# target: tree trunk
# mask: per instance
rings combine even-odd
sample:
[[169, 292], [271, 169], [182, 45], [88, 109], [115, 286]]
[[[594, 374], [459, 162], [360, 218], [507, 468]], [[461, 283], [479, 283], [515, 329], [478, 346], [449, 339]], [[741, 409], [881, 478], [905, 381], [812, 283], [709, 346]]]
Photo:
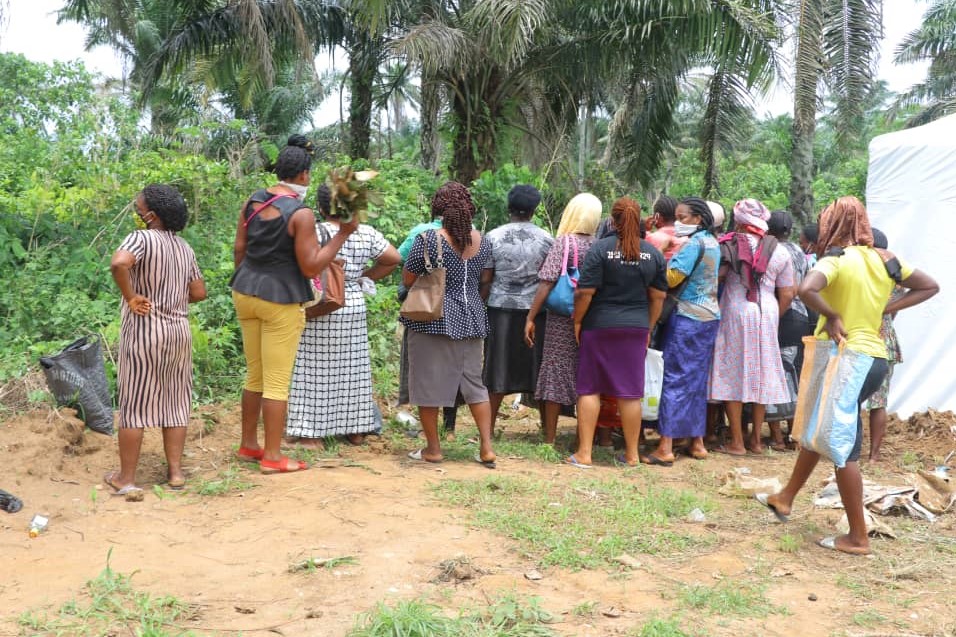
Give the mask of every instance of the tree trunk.
[[[456, 118], [456, 133], [453, 144], [452, 173], [459, 182], [469, 186], [484, 170], [494, 170], [497, 160], [498, 123], [502, 118], [501, 108], [493, 97], [497, 89], [500, 77], [496, 71], [492, 71], [483, 82], [466, 76], [462, 84], [471, 83], [460, 91], [455, 92], [452, 104], [453, 111]], [[463, 92], [467, 101], [461, 100]]]
[[820, 81], [823, 39], [822, 6], [808, 6], [817, 4], [819, 0], [804, 0], [799, 12], [803, 18], [797, 26], [798, 37], [794, 76], [794, 116], [792, 132], [790, 207], [792, 216], [803, 225], [813, 219], [814, 205], [812, 186], [814, 166], [814, 147], [817, 101], [817, 88]]
[[421, 120], [420, 133], [421, 166], [432, 173], [438, 174], [440, 144], [439, 127], [439, 116], [441, 108], [441, 83], [435, 79], [423, 75], [421, 89], [421, 101], [420, 114]]
[[375, 41], [361, 35], [350, 53], [349, 68], [350, 97], [349, 116], [349, 153], [352, 158], [368, 158], [371, 133], [371, 121], [373, 106], [373, 90], [378, 58]]

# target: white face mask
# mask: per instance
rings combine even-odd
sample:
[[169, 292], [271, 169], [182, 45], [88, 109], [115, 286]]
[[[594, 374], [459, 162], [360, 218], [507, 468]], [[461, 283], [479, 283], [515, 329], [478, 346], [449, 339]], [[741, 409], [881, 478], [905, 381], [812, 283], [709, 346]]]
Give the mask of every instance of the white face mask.
[[689, 236], [695, 232], [699, 229], [698, 225], [685, 224], [679, 221], [675, 221], [674, 227], [675, 229], [675, 235], [678, 237], [684, 237]]
[[280, 181], [279, 184], [288, 188], [292, 190], [296, 193], [296, 198], [300, 201], [304, 202], [308, 191], [308, 186], [285, 182], [286, 181]]

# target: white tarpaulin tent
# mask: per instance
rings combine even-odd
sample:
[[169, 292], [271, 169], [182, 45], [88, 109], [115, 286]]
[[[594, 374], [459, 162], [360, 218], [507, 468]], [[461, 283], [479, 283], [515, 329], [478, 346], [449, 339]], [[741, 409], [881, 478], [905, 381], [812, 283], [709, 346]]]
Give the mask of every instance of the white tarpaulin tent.
[[956, 124], [956, 114], [926, 125], [876, 137], [870, 142], [866, 205], [872, 224], [887, 235], [890, 249], [916, 267], [928, 273], [940, 283], [941, 292], [927, 303], [900, 312], [895, 322], [905, 363], [896, 368], [891, 387], [889, 409], [905, 417], [928, 408], [956, 411], [956, 288], [953, 275], [956, 271]]

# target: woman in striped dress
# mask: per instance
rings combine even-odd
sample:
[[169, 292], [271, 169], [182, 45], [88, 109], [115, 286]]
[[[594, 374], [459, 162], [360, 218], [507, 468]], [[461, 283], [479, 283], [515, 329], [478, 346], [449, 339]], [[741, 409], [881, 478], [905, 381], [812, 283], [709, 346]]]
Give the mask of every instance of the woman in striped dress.
[[192, 386], [191, 334], [187, 316], [189, 304], [206, 298], [206, 289], [192, 248], [175, 233], [185, 228], [188, 215], [185, 200], [177, 190], [168, 185], [149, 185], [137, 196], [135, 203], [136, 215], [145, 229], [129, 234], [111, 258], [111, 273], [123, 297], [118, 364], [120, 470], [105, 475], [106, 482], [119, 495], [138, 489], [134, 481], [145, 427], [161, 427], [168, 468], [167, 479], [169, 488], [180, 489], [186, 484], [181, 463], [190, 413]]

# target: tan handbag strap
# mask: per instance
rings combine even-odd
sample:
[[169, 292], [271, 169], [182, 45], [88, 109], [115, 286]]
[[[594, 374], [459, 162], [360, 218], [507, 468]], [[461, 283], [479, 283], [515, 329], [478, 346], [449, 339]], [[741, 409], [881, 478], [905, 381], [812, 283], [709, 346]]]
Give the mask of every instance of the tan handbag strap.
[[[425, 269], [426, 273], [431, 273], [436, 267], [444, 269], [443, 252], [443, 247], [444, 241], [440, 233], [435, 230], [429, 230], [424, 241], [424, 253]], [[430, 233], [435, 236], [435, 240], [437, 260], [435, 265], [432, 264], [429, 253], [427, 237]]]

